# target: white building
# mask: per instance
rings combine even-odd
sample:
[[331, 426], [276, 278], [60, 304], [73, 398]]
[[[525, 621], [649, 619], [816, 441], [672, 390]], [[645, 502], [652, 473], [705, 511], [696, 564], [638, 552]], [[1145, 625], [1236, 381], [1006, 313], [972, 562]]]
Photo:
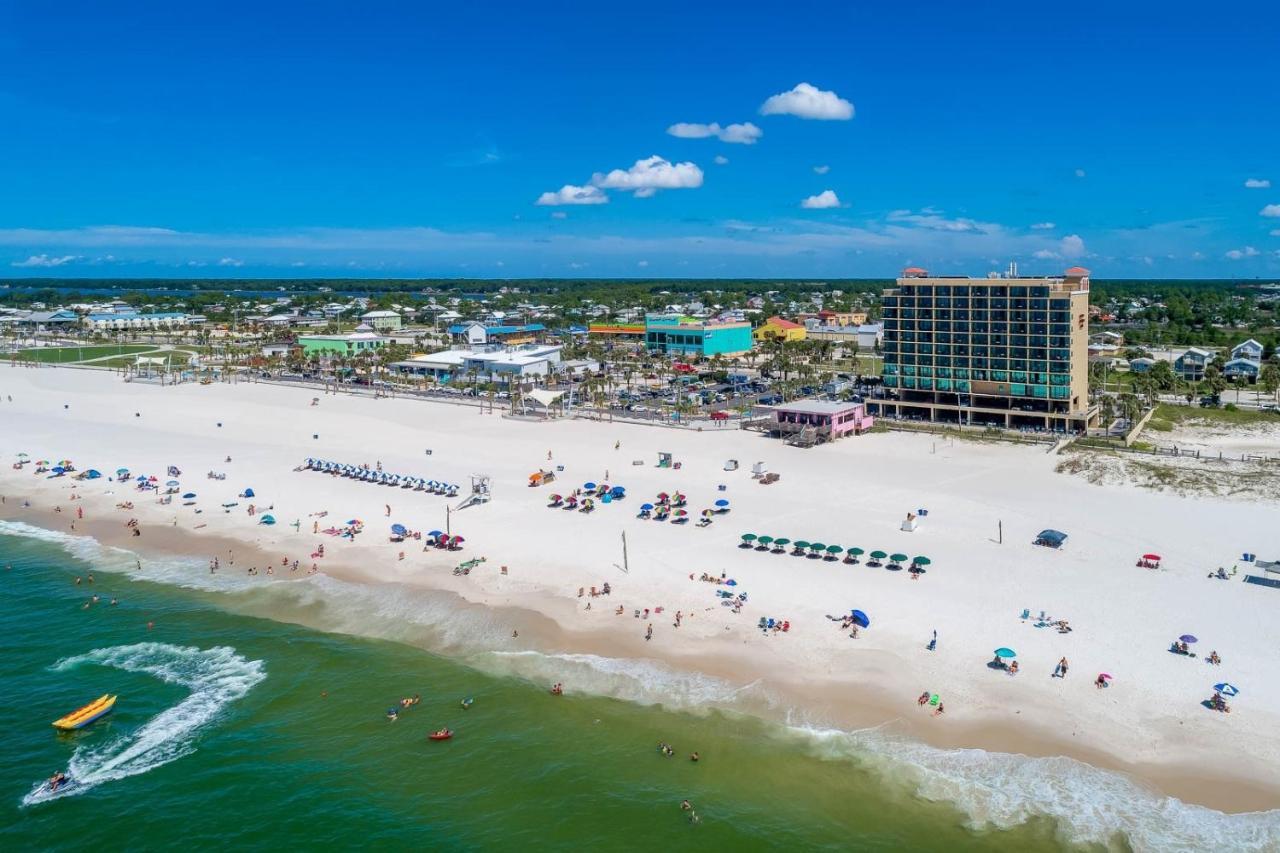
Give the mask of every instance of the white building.
[[562, 346], [558, 344], [543, 345], [530, 344], [516, 347], [489, 347], [465, 349], [451, 349], [414, 357], [391, 365], [392, 369], [406, 375], [431, 377], [442, 383], [461, 378], [471, 378], [480, 383], [508, 384], [513, 380], [545, 377], [554, 372], [561, 359]]

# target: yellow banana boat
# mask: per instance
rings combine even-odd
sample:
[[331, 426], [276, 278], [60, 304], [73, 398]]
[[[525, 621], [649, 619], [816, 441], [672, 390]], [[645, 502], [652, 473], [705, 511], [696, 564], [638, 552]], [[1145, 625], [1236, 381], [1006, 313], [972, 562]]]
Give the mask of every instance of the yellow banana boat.
[[59, 730], [67, 731], [79, 729], [93, 722], [111, 711], [117, 699], [116, 695], [106, 694], [93, 702], [55, 721], [52, 725]]

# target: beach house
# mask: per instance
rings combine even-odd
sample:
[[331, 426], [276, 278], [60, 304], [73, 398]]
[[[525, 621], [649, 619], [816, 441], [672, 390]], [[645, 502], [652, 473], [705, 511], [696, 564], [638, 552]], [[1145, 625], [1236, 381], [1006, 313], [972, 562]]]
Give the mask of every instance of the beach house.
[[1261, 362], [1264, 351], [1263, 345], [1254, 339], [1251, 338], [1233, 347], [1230, 354], [1231, 360], [1244, 359], [1256, 362]]
[[1214, 357], [1211, 351], [1195, 347], [1191, 347], [1176, 358], [1173, 364], [1174, 372], [1186, 380], [1198, 381], [1204, 378], [1205, 369]]
[[492, 345], [468, 348], [455, 348], [422, 355], [391, 364], [392, 369], [404, 375], [430, 377], [442, 384], [454, 379], [469, 378], [478, 383], [493, 383], [506, 386], [530, 378], [544, 378], [556, 371], [561, 362], [562, 344], [525, 344], [517, 346]]
[[1233, 358], [1225, 363], [1222, 373], [1223, 377], [1229, 380], [1241, 379], [1251, 383], [1256, 382], [1261, 372], [1261, 362], [1247, 358]]
[[727, 355], [749, 352], [753, 347], [752, 330], [749, 322], [719, 322], [712, 320], [703, 321], [677, 314], [648, 314], [645, 319], [645, 346], [652, 352], [702, 356]]
[[365, 324], [378, 331], [388, 331], [401, 329], [402, 323], [402, 317], [397, 311], [383, 310], [374, 310], [362, 314], [360, 320]]
[[449, 326], [448, 331], [455, 341], [472, 347], [499, 344], [515, 346], [534, 343], [545, 330], [545, 325], [540, 323], [518, 325], [510, 324], [487, 324], [476, 321], [472, 321]]

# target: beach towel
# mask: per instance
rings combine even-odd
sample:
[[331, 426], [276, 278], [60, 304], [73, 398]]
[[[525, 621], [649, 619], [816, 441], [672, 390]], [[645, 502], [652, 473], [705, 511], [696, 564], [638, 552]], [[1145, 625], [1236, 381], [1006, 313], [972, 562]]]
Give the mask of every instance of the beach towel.
[[929, 703], [930, 706], [937, 706], [940, 700], [939, 694], [932, 694]]

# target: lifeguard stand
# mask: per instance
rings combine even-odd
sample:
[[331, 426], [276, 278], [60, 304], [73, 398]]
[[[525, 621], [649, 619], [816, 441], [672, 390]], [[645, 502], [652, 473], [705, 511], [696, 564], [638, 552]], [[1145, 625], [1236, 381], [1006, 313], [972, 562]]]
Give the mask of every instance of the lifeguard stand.
[[491, 476], [474, 474], [471, 477], [471, 492], [467, 498], [457, 506], [455, 510], [460, 510], [473, 505], [488, 502], [491, 498]]

